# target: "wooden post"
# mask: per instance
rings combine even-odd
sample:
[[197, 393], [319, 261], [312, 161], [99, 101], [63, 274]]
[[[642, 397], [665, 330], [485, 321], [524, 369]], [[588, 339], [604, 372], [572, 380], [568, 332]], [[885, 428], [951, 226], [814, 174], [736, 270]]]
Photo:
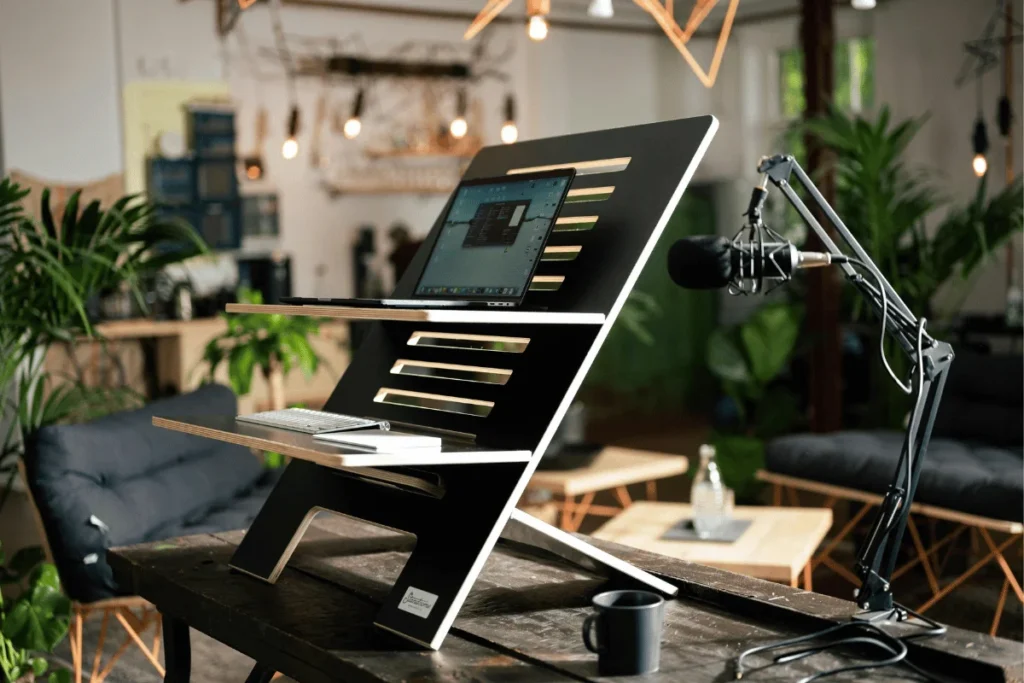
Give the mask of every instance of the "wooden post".
[[[1004, 93], [1011, 103], [1015, 103], [1014, 92], [1014, 19], [1013, 2], [1005, 2], [1003, 55], [1004, 67]], [[1008, 187], [1014, 180], [1014, 126], [1011, 118], [1008, 134], [1004, 137], [1005, 181]], [[1006, 291], [1014, 285], [1013, 277], [1015, 266], [1014, 239], [1009, 239], [1006, 246]]]
[[[811, 430], [819, 432], [832, 431], [840, 428], [842, 411], [841, 380], [842, 372], [839, 283], [834, 269], [812, 269], [807, 273], [806, 318], [807, 329], [815, 342], [811, 351], [809, 381]], [[834, 55], [835, 43], [834, 4], [827, 0], [802, 0], [800, 33], [804, 66], [805, 120], [826, 114], [834, 92]], [[829, 151], [809, 134], [805, 141], [807, 152], [807, 169], [828, 202], [834, 205], [835, 197], [834, 173], [826, 171]], [[805, 248], [817, 251], [825, 250], [813, 233]], [[816, 218], [828, 230], [832, 229], [825, 216], [812, 207]]]

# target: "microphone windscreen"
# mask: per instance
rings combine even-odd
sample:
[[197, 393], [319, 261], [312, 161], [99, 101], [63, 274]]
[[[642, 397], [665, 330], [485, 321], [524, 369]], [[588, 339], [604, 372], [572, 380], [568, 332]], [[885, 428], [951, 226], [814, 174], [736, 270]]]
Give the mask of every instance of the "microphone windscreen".
[[724, 237], [711, 235], [683, 238], [674, 243], [668, 253], [668, 272], [672, 280], [681, 287], [691, 289], [712, 289], [725, 287], [731, 281], [732, 273], [731, 242]]

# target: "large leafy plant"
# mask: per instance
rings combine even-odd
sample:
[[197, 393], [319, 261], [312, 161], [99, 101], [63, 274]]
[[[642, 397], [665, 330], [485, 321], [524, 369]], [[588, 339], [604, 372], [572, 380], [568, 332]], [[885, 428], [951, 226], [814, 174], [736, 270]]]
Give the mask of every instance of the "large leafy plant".
[[726, 398], [726, 407], [718, 412], [725, 413], [712, 439], [718, 449], [720, 466], [728, 484], [742, 496], [753, 486], [755, 473], [763, 465], [764, 441], [791, 429], [800, 416], [796, 398], [786, 387], [776, 381], [787, 367], [797, 342], [802, 314], [799, 306], [786, 303], [764, 305], [742, 324], [715, 330], [708, 341], [706, 357], [708, 367], [721, 382]]
[[[221, 314], [227, 324], [227, 330], [209, 341], [204, 352], [208, 381], [214, 381], [214, 376], [221, 363], [226, 362], [230, 384], [237, 395], [244, 396], [250, 392], [253, 378], [258, 370], [270, 387], [271, 403], [275, 408], [284, 408], [283, 377], [296, 366], [308, 377], [312, 377], [322, 361], [310, 343], [309, 336], [319, 334], [320, 321], [314, 318], [273, 314]], [[258, 291], [242, 290], [238, 298], [242, 303], [262, 304], [262, 296]]]
[[[38, 548], [25, 548], [15, 554], [8, 565], [5, 561], [4, 554], [0, 548], [0, 585], [26, 584], [25, 590], [15, 599], [6, 602], [0, 593], [0, 668], [5, 680], [14, 683], [32, 683], [48, 673], [49, 665], [43, 654], [52, 652], [68, 631], [71, 613], [71, 601], [61, 592], [57, 570], [52, 564], [42, 563], [42, 555]], [[51, 671], [46, 680], [50, 683], [70, 683], [71, 675], [66, 669]]]
[[[905, 162], [905, 152], [928, 118], [922, 117], [893, 122], [888, 108], [882, 108], [874, 121], [833, 111], [828, 116], [802, 124], [804, 130], [817, 136], [834, 152], [832, 156], [836, 177], [836, 206], [841, 217], [912, 311], [930, 321], [929, 328], [935, 333], [948, 323], [970, 291], [970, 281], [995, 252], [1024, 227], [1024, 186], [1020, 177], [989, 198], [986, 177], [980, 181], [974, 198], [967, 205], [949, 207], [950, 202], [936, 189], [931, 177]], [[907, 399], [885, 376], [880, 363], [872, 363], [872, 385], [879, 387], [870, 409], [872, 422], [899, 429], [908, 407]], [[910, 362], [890, 340], [884, 344], [888, 358], [899, 376], [906, 377]], [[852, 288], [844, 288], [845, 304], [854, 321], [865, 318], [864, 301]], [[949, 209], [938, 221], [939, 208]]]
[[[905, 162], [905, 151], [927, 121], [926, 115], [893, 123], [889, 109], [884, 106], [874, 121], [833, 110], [828, 116], [801, 124], [804, 130], [813, 134], [834, 151], [832, 163], [836, 174], [837, 208], [841, 217], [900, 295], [917, 314], [931, 318], [948, 316], [957, 310], [935, 311], [936, 294], [946, 281], [969, 279], [994, 251], [1022, 229], [1024, 222], [1024, 189], [1020, 177], [991, 198], [986, 195], [987, 182], [983, 179], [973, 200], [964, 207], [954, 207], [939, 222], [934, 220], [936, 210], [948, 204], [928, 175]], [[861, 314], [859, 299], [852, 299], [854, 316]]]
[[50, 423], [98, 414], [123, 407], [127, 392], [88, 387], [74, 379], [50, 375], [43, 366], [47, 351], [55, 344], [73, 345], [80, 337], [99, 338], [87, 312], [89, 302], [110, 291], [127, 288], [145, 311], [142, 281], [165, 266], [205, 251], [202, 241], [192, 228], [179, 220], [161, 218], [155, 206], [137, 196], [127, 196], [104, 208], [96, 200], [81, 208], [79, 193], [71, 195], [59, 220], [52, 214], [49, 191], [42, 192], [38, 221], [25, 213], [21, 204], [29, 193], [8, 178], [0, 181], [0, 407], [0, 439], [0, 473], [9, 485], [15, 473], [13, 457], [18, 454], [25, 436]]

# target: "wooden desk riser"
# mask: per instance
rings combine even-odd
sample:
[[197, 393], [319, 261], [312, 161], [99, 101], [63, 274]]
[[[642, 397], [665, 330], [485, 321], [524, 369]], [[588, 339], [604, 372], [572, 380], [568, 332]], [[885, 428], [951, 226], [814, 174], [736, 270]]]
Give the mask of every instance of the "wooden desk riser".
[[[574, 247], [572, 261], [541, 261], [533, 281], [546, 287], [531, 289], [519, 311], [397, 310], [307, 306], [287, 307], [232, 305], [228, 311], [308, 315], [375, 321], [324, 408], [333, 412], [371, 417], [457, 434], [483, 452], [530, 452], [528, 461], [421, 466], [439, 477], [444, 496], [411, 495], [404, 489], [383, 486], [322, 464], [305, 459], [292, 460], [230, 561], [234, 569], [271, 583], [277, 580], [313, 514], [322, 509], [413, 533], [418, 542], [374, 621], [380, 627], [428, 648], [438, 649], [501, 532], [618, 574], [666, 595], [674, 595], [675, 587], [514, 508], [545, 450], [718, 128], [716, 119], [707, 116], [481, 149], [465, 173], [468, 179], [512, 175], [534, 167], [579, 166], [572, 190], [614, 187], [614, 192], [564, 206], [548, 243], [553, 247]], [[393, 293], [394, 298], [410, 299], [443, 225], [438, 220]], [[427, 363], [428, 373], [402, 372], [415, 362]], [[451, 339], [460, 335], [473, 342], [467, 346]], [[490, 374], [467, 370], [471, 367], [493, 368]], [[197, 421], [176, 416], [175, 422], [198, 425]], [[435, 345], [421, 342], [435, 334]]]

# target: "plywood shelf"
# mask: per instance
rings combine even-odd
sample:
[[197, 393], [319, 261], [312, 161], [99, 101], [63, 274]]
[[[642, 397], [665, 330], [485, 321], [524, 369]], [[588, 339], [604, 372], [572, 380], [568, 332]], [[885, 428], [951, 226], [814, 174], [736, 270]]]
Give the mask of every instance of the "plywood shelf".
[[323, 305], [267, 305], [233, 303], [226, 306], [227, 313], [247, 313], [307, 316], [356, 320], [370, 320], [416, 322], [508, 324], [560, 324], [601, 325], [605, 320], [604, 313], [591, 313], [509, 310], [489, 310], [429, 309], [365, 308]]
[[265, 451], [275, 452], [337, 469], [443, 465], [460, 464], [484, 464], [528, 462], [532, 454], [527, 450], [494, 450], [484, 449], [469, 443], [443, 437], [441, 451], [425, 453], [409, 450], [392, 453], [368, 452], [316, 439], [312, 436], [304, 433], [241, 422], [230, 416], [189, 416], [171, 418], [153, 417], [154, 426]]

